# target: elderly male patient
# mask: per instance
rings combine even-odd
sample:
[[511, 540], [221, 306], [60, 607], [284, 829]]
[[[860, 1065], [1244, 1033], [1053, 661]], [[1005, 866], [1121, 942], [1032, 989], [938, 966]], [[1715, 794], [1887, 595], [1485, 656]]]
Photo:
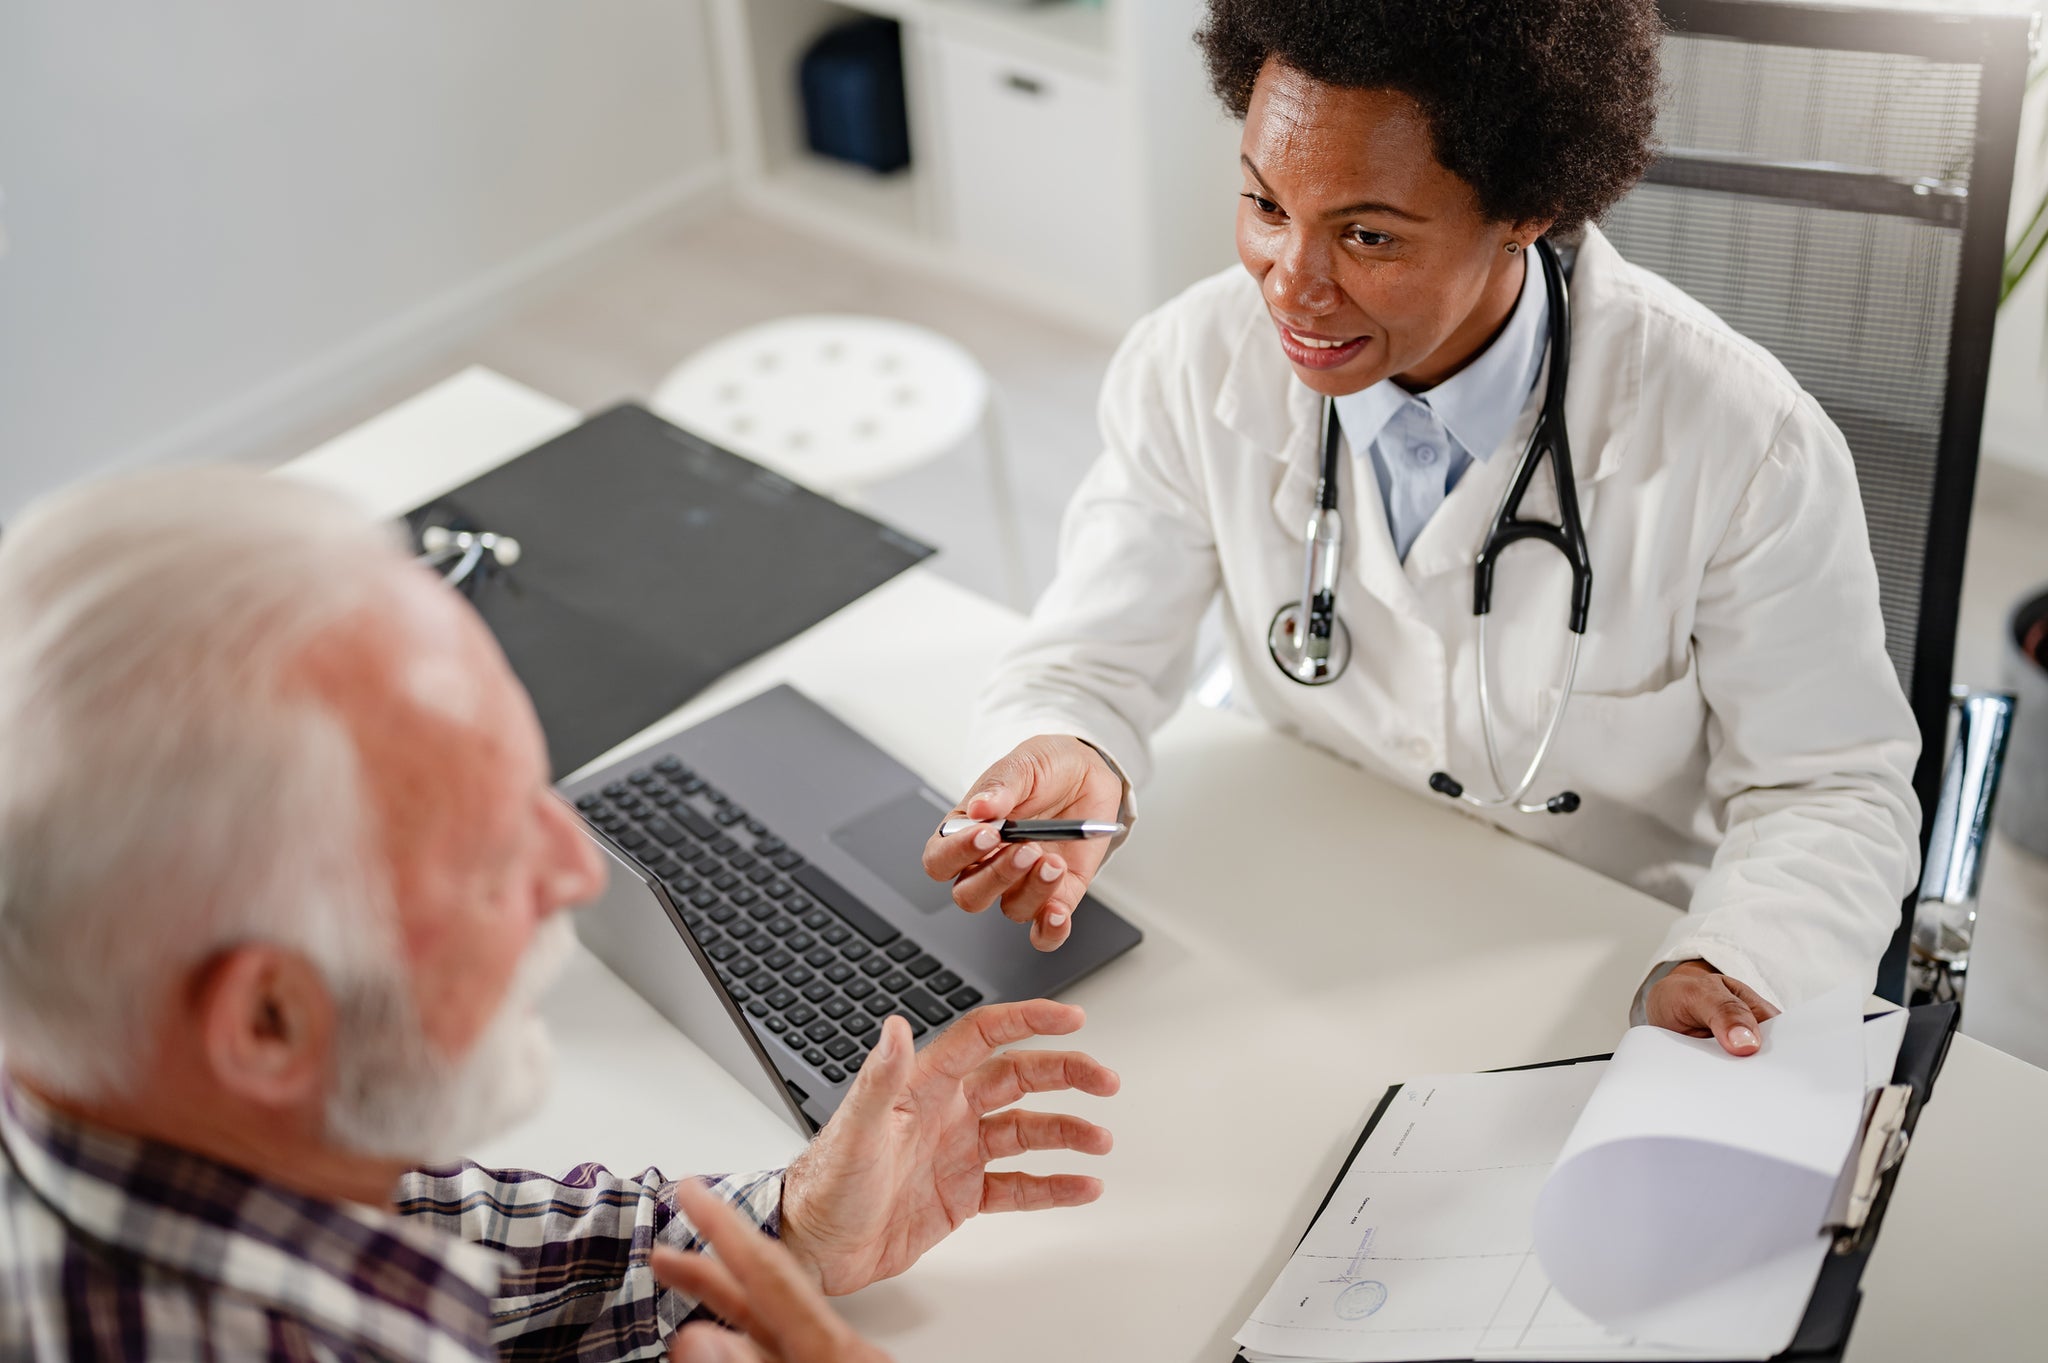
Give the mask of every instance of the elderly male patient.
[[[0, 541], [0, 1137], [0, 1358], [374, 1360], [568, 1357], [827, 1360], [874, 1359], [821, 1301], [900, 1272], [970, 1215], [1091, 1202], [1096, 1179], [986, 1171], [987, 1161], [1031, 1150], [1107, 1151], [1109, 1133], [1084, 1120], [1011, 1108], [1028, 1091], [1115, 1092], [1115, 1074], [1082, 1053], [997, 1050], [1011, 1041], [1077, 1030], [1080, 1011], [1041, 1000], [980, 1009], [916, 1054], [902, 1019], [891, 1019], [837, 1117], [787, 1170], [674, 1181], [583, 1166], [559, 1179], [462, 1165], [418, 1170], [502, 1129], [541, 1096], [548, 1044], [534, 1004], [570, 937], [562, 911], [599, 891], [603, 869], [572, 812], [552, 793], [537, 718], [487, 631], [463, 601], [407, 558], [392, 535], [324, 492], [247, 473], [213, 470], [141, 477], [73, 490], [24, 515]], [[754, 1342], [705, 1320], [704, 1302]]]

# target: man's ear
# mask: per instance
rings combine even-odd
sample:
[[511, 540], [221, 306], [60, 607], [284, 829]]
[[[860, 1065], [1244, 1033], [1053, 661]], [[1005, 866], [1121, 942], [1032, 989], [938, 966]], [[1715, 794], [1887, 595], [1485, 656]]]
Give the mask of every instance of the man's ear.
[[320, 1099], [324, 1094], [335, 1023], [334, 1003], [320, 972], [301, 953], [265, 944], [234, 947], [211, 962], [196, 984], [193, 1000], [208, 1063], [221, 1087], [262, 1107], [289, 1108]]

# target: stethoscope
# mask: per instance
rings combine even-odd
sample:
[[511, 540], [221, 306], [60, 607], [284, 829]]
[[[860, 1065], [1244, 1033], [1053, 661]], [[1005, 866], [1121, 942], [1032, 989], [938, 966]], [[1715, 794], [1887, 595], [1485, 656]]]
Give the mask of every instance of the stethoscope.
[[[1592, 577], [1577, 499], [1564, 411], [1569, 353], [1568, 299], [1562, 265], [1550, 241], [1539, 237], [1534, 248], [1542, 262], [1548, 303], [1549, 372], [1541, 411], [1475, 561], [1473, 614], [1478, 618], [1478, 687], [1482, 733], [1497, 797], [1474, 796], [1445, 771], [1428, 777], [1432, 790], [1481, 808], [1512, 808], [1523, 813], [1571, 813], [1580, 806], [1580, 797], [1569, 789], [1536, 804], [1525, 801], [1553, 744], [1572, 690], [1585, 629]], [[1488, 622], [1495, 571], [1503, 550], [1523, 538], [1553, 545], [1570, 564], [1573, 585], [1568, 627], [1572, 636], [1565, 666], [1563, 686], [1528, 767], [1511, 789], [1504, 776], [1488, 678]], [[1306, 561], [1302, 599], [1280, 607], [1269, 628], [1269, 651], [1282, 673], [1302, 685], [1321, 686], [1338, 679], [1349, 665], [1352, 646], [1348, 630], [1335, 612], [1337, 578], [1342, 558], [1342, 520], [1338, 509], [1340, 430], [1333, 399], [1325, 399], [1321, 421], [1321, 460], [1315, 504], [1306, 529]], [[1549, 455], [1560, 510], [1558, 523], [1521, 516], [1521, 503], [1544, 456]]]

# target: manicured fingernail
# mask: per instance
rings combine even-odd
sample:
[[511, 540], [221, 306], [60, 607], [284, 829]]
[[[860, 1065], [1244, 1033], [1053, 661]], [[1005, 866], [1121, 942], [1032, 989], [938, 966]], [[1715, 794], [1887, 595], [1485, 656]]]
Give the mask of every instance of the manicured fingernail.
[[977, 850], [986, 851], [994, 848], [1000, 840], [998, 832], [994, 829], [985, 827], [977, 833], [973, 841], [973, 845]]
[[1049, 927], [1058, 927], [1066, 921], [1066, 917], [1063, 913], [1055, 912], [1047, 915], [1046, 922]]
[[1039, 875], [1041, 879], [1049, 883], [1058, 880], [1062, 873], [1062, 869], [1057, 863], [1049, 862], [1040, 869]]
[[1019, 850], [1016, 857], [1016, 865], [1021, 869], [1027, 869], [1040, 860], [1042, 853], [1038, 848], [1027, 845]]
[[1738, 1048], [1753, 1048], [1759, 1045], [1757, 1035], [1747, 1026], [1738, 1026], [1730, 1030], [1729, 1037], [1730, 1041]]

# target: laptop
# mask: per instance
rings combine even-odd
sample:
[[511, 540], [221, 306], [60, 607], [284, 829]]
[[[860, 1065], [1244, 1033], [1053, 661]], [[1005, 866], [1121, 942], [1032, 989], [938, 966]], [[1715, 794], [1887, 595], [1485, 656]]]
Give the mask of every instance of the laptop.
[[[888, 1014], [903, 1015], [920, 1046], [961, 1014], [986, 1002], [1055, 995], [1137, 945], [1141, 931], [1092, 895], [1082, 900], [1065, 946], [1046, 954], [1030, 946], [1026, 928], [993, 911], [971, 916], [952, 903], [950, 885], [925, 877], [920, 851], [953, 805], [905, 767], [799, 691], [782, 685], [563, 788], [609, 855], [630, 870], [597, 907], [579, 914], [578, 932], [591, 950], [693, 1041], [721, 1026], [705, 1003], [703, 983], [711, 980], [779, 1079], [791, 1106], [812, 1129], [828, 1120], [852, 1083]], [[761, 1062], [726, 1045], [727, 1055], [705, 1047], [745, 1082]]]

